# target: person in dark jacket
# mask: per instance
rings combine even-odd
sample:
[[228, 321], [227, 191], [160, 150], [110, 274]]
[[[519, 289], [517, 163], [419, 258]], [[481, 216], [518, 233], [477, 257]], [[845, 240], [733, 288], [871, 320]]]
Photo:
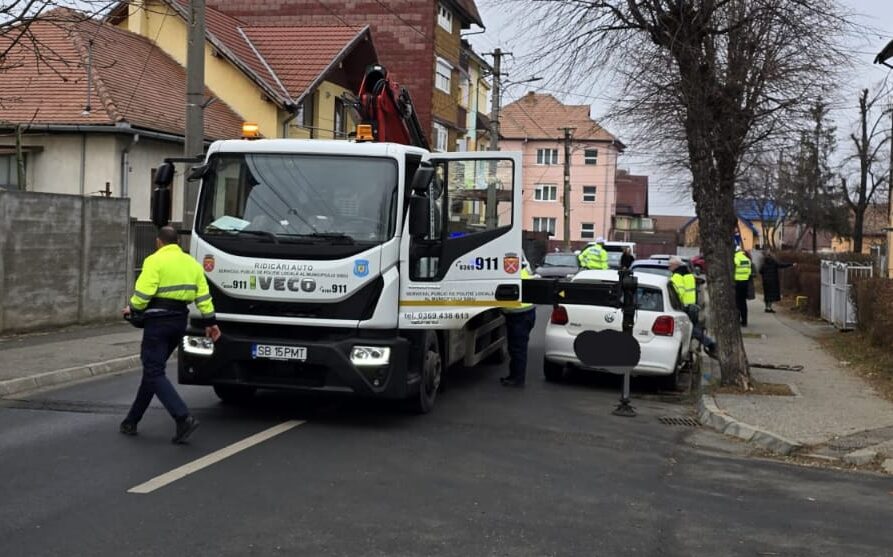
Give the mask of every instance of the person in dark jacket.
[[765, 312], [770, 313], [776, 312], [772, 307], [773, 303], [781, 300], [779, 270], [793, 266], [795, 264], [778, 262], [768, 250], [764, 255], [764, 258], [759, 272], [762, 278], [765, 308]]
[[634, 261], [635, 261], [635, 257], [632, 255], [630, 247], [624, 247], [623, 252], [620, 259], [620, 269], [629, 269]]

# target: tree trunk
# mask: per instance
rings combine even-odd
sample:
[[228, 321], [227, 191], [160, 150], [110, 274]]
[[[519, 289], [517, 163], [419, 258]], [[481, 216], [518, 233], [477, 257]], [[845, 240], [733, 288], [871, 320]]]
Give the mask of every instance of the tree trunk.
[[709, 187], [713, 194], [698, 196], [697, 213], [701, 223], [717, 223], [710, 234], [701, 234], [701, 241], [704, 253], [708, 261], [708, 289], [712, 308], [710, 325], [718, 342], [718, 354], [721, 371], [721, 381], [723, 385], [734, 385], [747, 389], [750, 383], [749, 369], [741, 333], [739, 314], [734, 299], [734, 248], [731, 234], [736, 222], [732, 199], [734, 177], [725, 179], [733, 183]]
[[15, 129], [15, 152], [17, 180], [17, 188], [25, 192], [26, 188], [26, 176], [25, 161], [23, 147], [23, 139], [22, 126], [18, 124]]
[[864, 217], [866, 207], [861, 207], [857, 206], [854, 210], [853, 233], [853, 240], [852, 253], [861, 254], [863, 246], [863, 239]]
[[816, 228], [814, 225], [812, 228], [812, 253], [815, 254], [817, 253], [817, 235]]

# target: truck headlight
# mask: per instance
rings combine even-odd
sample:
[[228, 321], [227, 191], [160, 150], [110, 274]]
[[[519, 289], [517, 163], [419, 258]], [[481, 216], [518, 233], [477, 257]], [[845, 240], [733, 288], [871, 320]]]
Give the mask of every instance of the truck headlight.
[[357, 366], [385, 366], [389, 364], [390, 351], [390, 347], [370, 346], [353, 346], [350, 356], [351, 363]]
[[210, 338], [202, 336], [184, 336], [182, 343], [183, 349], [186, 353], [203, 356], [209, 356], [213, 355], [214, 349], [214, 343]]

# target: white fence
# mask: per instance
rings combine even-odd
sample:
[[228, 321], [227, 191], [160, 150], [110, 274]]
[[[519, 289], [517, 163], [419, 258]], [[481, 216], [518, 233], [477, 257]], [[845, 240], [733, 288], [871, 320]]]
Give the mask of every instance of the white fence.
[[840, 330], [849, 330], [854, 328], [857, 323], [856, 310], [852, 294], [853, 283], [855, 279], [872, 277], [873, 266], [853, 264], [823, 260], [821, 264], [821, 315], [824, 320], [828, 321]]

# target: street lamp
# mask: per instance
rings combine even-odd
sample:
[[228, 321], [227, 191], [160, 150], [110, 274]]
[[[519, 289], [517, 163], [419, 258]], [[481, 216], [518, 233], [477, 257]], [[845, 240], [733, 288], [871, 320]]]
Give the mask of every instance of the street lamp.
[[[893, 278], [893, 112], [891, 112], [891, 155], [888, 184], [888, 227], [885, 229], [887, 233], [886, 251], [887, 267], [887, 278]], [[893, 65], [887, 62], [893, 57], [893, 40], [891, 40], [878, 54], [874, 60], [874, 64], [881, 64], [893, 69]]]

